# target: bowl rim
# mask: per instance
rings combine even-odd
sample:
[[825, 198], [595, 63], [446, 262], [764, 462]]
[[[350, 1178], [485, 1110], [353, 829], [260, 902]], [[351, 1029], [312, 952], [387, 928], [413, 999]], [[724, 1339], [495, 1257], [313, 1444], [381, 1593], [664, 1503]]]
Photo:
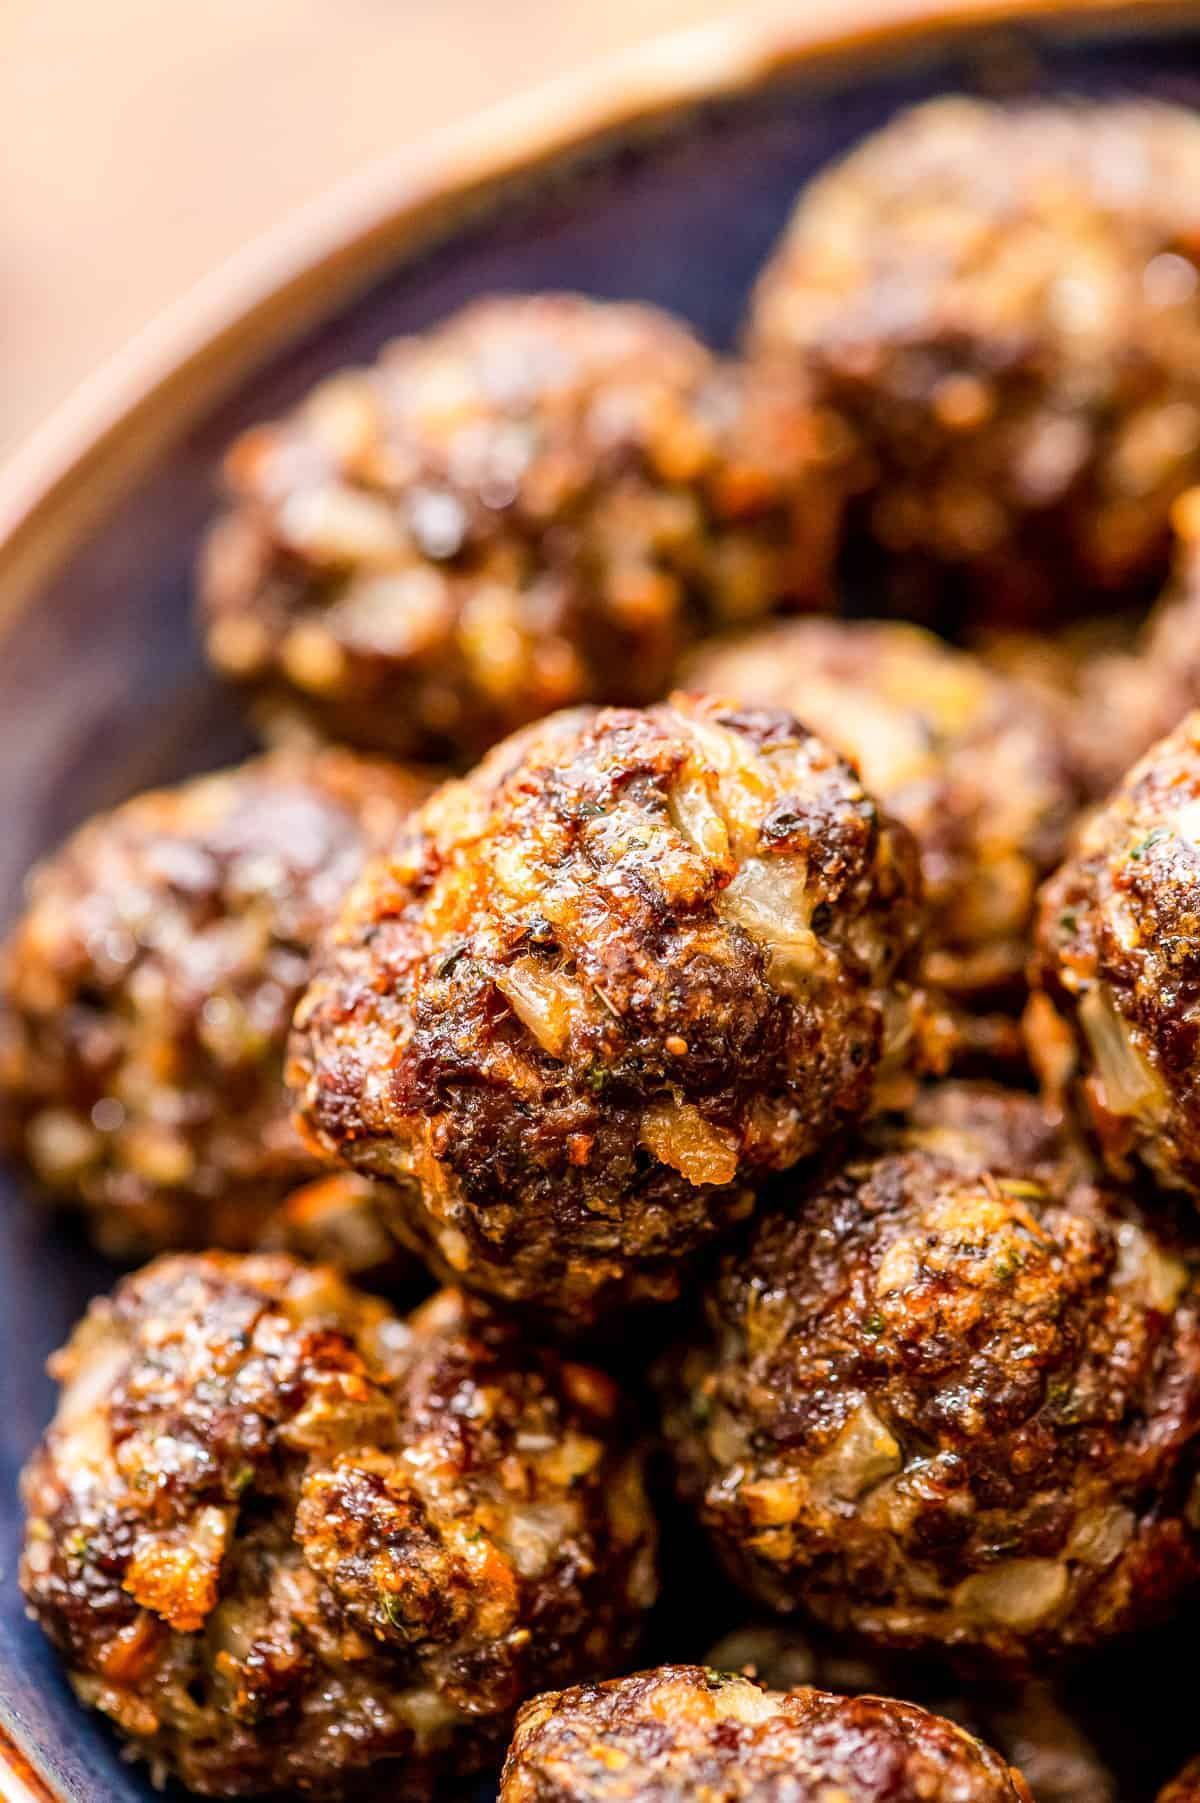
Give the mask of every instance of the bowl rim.
[[390, 264], [414, 256], [552, 165], [570, 166], [600, 153], [606, 142], [632, 131], [648, 131], [708, 104], [733, 99], [797, 69], [852, 56], [892, 52], [1008, 26], [1040, 25], [1062, 31], [1153, 29], [1197, 17], [1191, 0], [953, 0], [806, 0], [801, 20], [772, 0], [731, 16], [655, 36], [539, 85], [369, 163], [249, 242], [145, 326], [63, 401], [0, 468], [0, 629], [6, 628], [94, 525], [162, 451], [257, 362], [366, 286]]

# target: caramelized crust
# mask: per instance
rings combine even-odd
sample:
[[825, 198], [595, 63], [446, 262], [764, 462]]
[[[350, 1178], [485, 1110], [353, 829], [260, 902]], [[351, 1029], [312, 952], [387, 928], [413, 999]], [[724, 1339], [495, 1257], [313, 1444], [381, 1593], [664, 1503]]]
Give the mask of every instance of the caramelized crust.
[[429, 1798], [437, 1784], [498, 1757], [518, 1701], [545, 1684], [611, 1668], [629, 1654], [654, 1591], [653, 1525], [612, 1384], [599, 1373], [528, 1347], [486, 1305], [445, 1290], [405, 1323], [325, 1270], [278, 1257], [211, 1254], [161, 1259], [94, 1304], [53, 1369], [63, 1388], [58, 1414], [23, 1477], [28, 1523], [21, 1579], [32, 1612], [60, 1651], [80, 1698], [109, 1716], [157, 1774], [175, 1773], [193, 1790], [226, 1797], [277, 1791]]
[[794, 1195], [791, 1206], [761, 1219], [744, 1249], [730, 1256], [706, 1296], [703, 1326], [664, 1369], [665, 1419], [682, 1493], [698, 1510], [730, 1572], [751, 1593], [778, 1610], [797, 1608], [884, 1647], [947, 1650], [963, 1663], [1024, 1670], [1062, 1652], [1096, 1645], [1166, 1614], [1200, 1571], [1193, 1496], [1200, 1403], [1200, 1320], [1194, 1255], [1119, 1196], [1098, 1188], [1075, 1152], [1053, 1147], [1033, 1098], [983, 1091], [978, 1127], [971, 1122], [973, 1090], [951, 1087], [913, 1123], [885, 1127], [836, 1169]]
[[846, 1698], [806, 1688], [784, 1694], [763, 1690], [745, 1678], [699, 1666], [669, 1666], [537, 1698], [522, 1709], [504, 1772], [499, 1803], [832, 1803], [1021, 1803], [1032, 1803], [1024, 1781], [997, 1754], [953, 1724], [912, 1705], [876, 1697]]
[[1200, 1051], [1196, 1016], [1200, 985], [1200, 713], [1193, 712], [1135, 766], [1104, 805], [1083, 822], [1068, 859], [1042, 890], [1033, 971], [1044, 992], [1030, 1009], [1030, 1036], [1050, 1090], [1077, 1095], [1110, 1167], [1122, 1176], [1140, 1163], [1165, 1187], [1200, 1195]]
[[280, 1198], [319, 1169], [292, 1126], [281, 1072], [291, 1015], [308, 979], [311, 948], [371, 849], [385, 843], [430, 787], [424, 776], [338, 751], [273, 756], [139, 797], [86, 823], [30, 879], [27, 909], [0, 954], [0, 1112], [6, 1137], [50, 1192], [81, 1205], [94, 1238], [107, 1253], [123, 1258], [177, 1246], [249, 1247], [283, 1227], [276, 1213]]
[[455, 1279], [579, 1324], [631, 1298], [674, 1295], [683, 1257], [750, 1206], [749, 1184], [802, 1158], [867, 1109], [878, 1072], [900, 1060], [912, 1012], [896, 977], [920, 925], [914, 848], [905, 830], [883, 818], [848, 766], [786, 714], [678, 697], [669, 706], [560, 715], [497, 748], [473, 776], [438, 793], [353, 891], [296, 1020], [291, 1074], [304, 1127], [322, 1152], [395, 1184], [395, 1226]]
[[923, 970], [925, 982], [968, 1006], [1019, 1001], [1036, 885], [1058, 863], [1077, 804], [1076, 784], [1053, 714], [1025, 689], [919, 628], [896, 623], [817, 619], [777, 624], [700, 652], [685, 672], [689, 685], [749, 702], [786, 708], [853, 762], [869, 792], [917, 839], [930, 918]]
[[226, 461], [232, 505], [210, 535], [201, 572], [201, 615], [209, 654], [218, 669], [261, 694], [269, 712], [300, 713], [337, 738], [402, 755], [468, 761], [506, 733], [554, 709], [584, 701], [649, 702], [668, 690], [679, 654], [708, 629], [825, 596], [841, 507], [834, 447], [826, 445], [797, 372], [760, 379], [716, 360], [683, 324], [652, 308], [547, 294], [482, 300], [425, 334], [393, 344], [374, 367], [333, 376], [288, 418], [245, 434]]
[[1169, 506], [1200, 473], [1200, 127], [1193, 110], [1142, 100], [1005, 105], [946, 97], [904, 113], [807, 188], [754, 298], [749, 336], [756, 355], [803, 366], [816, 404], [843, 423], [862, 496], [856, 521], [885, 553], [880, 574], [902, 606], [966, 600], [975, 616], [1049, 624], [1095, 605], [1098, 592], [1150, 586], [1166, 572]]

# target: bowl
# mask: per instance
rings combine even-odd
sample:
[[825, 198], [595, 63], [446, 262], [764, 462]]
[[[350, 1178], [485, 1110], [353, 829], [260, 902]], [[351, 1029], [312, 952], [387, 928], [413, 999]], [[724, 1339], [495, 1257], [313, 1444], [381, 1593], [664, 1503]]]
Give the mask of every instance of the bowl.
[[[1153, 93], [1200, 105], [1200, 11], [1194, 6], [1073, 4], [1033, 17], [1004, 0], [984, 0], [960, 16], [909, 0], [876, 0], [864, 9], [817, 6], [789, 34], [743, 20], [656, 44], [436, 142], [422, 159], [376, 168], [226, 269], [102, 374], [28, 449], [0, 485], [0, 918], [13, 917], [26, 868], [83, 817], [142, 788], [241, 756], [251, 744], [237, 702], [206, 673], [190, 617], [192, 567], [223, 448], [240, 428], [288, 407], [324, 372], [369, 357], [393, 334], [422, 327], [484, 291], [561, 288], [659, 303], [680, 312], [717, 346], [731, 342], [754, 274], [781, 227], [796, 189], [813, 171], [901, 108], [942, 91]], [[108, 1729], [76, 1704], [42, 1635], [25, 1617], [17, 1587], [17, 1474], [53, 1404], [43, 1363], [90, 1298], [115, 1276], [70, 1227], [34, 1205], [19, 1173], [0, 1173], [0, 1796], [57, 1803], [139, 1803], [155, 1794], [143, 1769], [124, 1763]], [[1123, 1770], [1121, 1797], [1137, 1803], [1193, 1751], [1178, 1629], [1088, 1667], [1082, 1705]], [[1153, 1750], [1138, 1728], [1154, 1712]]]

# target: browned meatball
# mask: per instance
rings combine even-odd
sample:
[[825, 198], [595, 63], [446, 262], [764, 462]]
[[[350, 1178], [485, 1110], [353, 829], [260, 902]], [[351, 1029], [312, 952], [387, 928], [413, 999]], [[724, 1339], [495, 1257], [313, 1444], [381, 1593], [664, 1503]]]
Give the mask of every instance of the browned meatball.
[[1079, 672], [1070, 727], [1071, 748], [1091, 796], [1104, 799], [1132, 765], [1200, 702], [1200, 490], [1189, 490], [1173, 508], [1175, 558], [1172, 579], [1130, 646], [1088, 659]]
[[910, 1704], [875, 1697], [847, 1698], [817, 1690], [767, 1691], [741, 1676], [700, 1666], [665, 1667], [537, 1698], [523, 1707], [504, 1771], [499, 1803], [834, 1803], [1027, 1803], [1031, 1800], [1024, 1781], [999, 1755], [955, 1725]]
[[902, 601], [964, 585], [976, 612], [1051, 623], [1096, 595], [1159, 579], [1166, 565], [1169, 504], [1200, 472], [1200, 118], [1186, 110], [1145, 100], [1002, 105], [947, 97], [903, 114], [807, 189], [754, 298], [750, 336], [756, 352], [802, 363], [818, 404], [835, 412], [855, 440], [864, 495], [860, 522], [883, 550]]
[[979, 1132], [961, 1130], [963, 1091], [938, 1124], [894, 1125], [796, 1196], [794, 1209], [762, 1218], [744, 1250], [730, 1257], [706, 1297], [705, 1326], [665, 1370], [666, 1421], [683, 1496], [695, 1505], [734, 1577], [775, 1609], [797, 1608], [882, 1646], [944, 1650], [960, 1661], [1021, 1669], [1053, 1654], [1096, 1644], [1162, 1615], [1200, 1571], [1190, 1497], [1200, 1444], [1200, 1308], [1191, 1260], [1122, 1199], [1097, 1188], [1072, 1152], [1046, 1157], [1033, 1098], [1011, 1095], [1011, 1153], [1003, 1157], [993, 1092]]
[[280, 1257], [211, 1254], [162, 1258], [95, 1303], [52, 1369], [64, 1387], [57, 1415], [22, 1480], [28, 1521], [21, 1580], [31, 1611], [60, 1651], [79, 1697], [108, 1716], [158, 1774], [175, 1773], [193, 1790], [226, 1797], [277, 1791], [428, 1799], [439, 1781], [499, 1758], [518, 1700], [547, 1684], [610, 1668], [629, 1655], [654, 1590], [653, 1531], [637, 1458], [625, 1442], [616, 1391], [602, 1374], [532, 1348], [483, 1303], [443, 1290], [405, 1322], [323, 1269]]
[[245, 435], [227, 459], [233, 506], [210, 537], [202, 573], [202, 615], [210, 657], [221, 671], [305, 714], [334, 736], [399, 755], [471, 758], [520, 724], [577, 701], [649, 702], [667, 692], [679, 654], [706, 627], [756, 616], [783, 601], [823, 597], [840, 513], [820, 430], [791, 379], [761, 383], [718, 362], [681, 323], [649, 307], [545, 295], [487, 299], [424, 335], [395, 343], [374, 368], [333, 377], [288, 418]]
[[1200, 1803], [1200, 1757], [1189, 1763], [1159, 1794], [1157, 1803]]
[[1150, 623], [1135, 609], [1072, 622], [1052, 633], [1021, 629], [984, 630], [974, 637], [972, 649], [990, 668], [1021, 689], [1053, 723], [1063, 761], [1070, 770], [1078, 796], [1084, 802], [1101, 799], [1147, 746], [1146, 721], [1158, 718], [1163, 692], [1145, 654]]
[[911, 1654], [866, 1656], [861, 1649], [788, 1624], [752, 1625], [725, 1636], [707, 1655], [706, 1664], [721, 1670], [744, 1671], [773, 1690], [791, 1690], [807, 1684], [846, 1695], [898, 1696], [954, 1721], [994, 1747], [1022, 1772], [1036, 1803], [1118, 1803], [1117, 1778], [1079, 1722], [1062, 1687], [1042, 1679], [977, 1684], [951, 1690], [945, 1670], [938, 1664], [914, 1659]]
[[252, 1245], [286, 1192], [318, 1169], [290, 1121], [281, 1073], [291, 1014], [308, 978], [311, 946], [371, 848], [385, 843], [430, 785], [414, 775], [337, 750], [312, 755], [278, 755], [140, 797], [87, 823], [31, 877], [27, 909], [0, 956], [0, 1105], [7, 1136], [50, 1191], [81, 1203], [96, 1241], [122, 1258], [170, 1246]]
[[1056, 1037], [1049, 1008], [1032, 1010], [1034, 1046], [1051, 1089], [1076, 1088], [1111, 1168], [1123, 1175], [1136, 1159], [1165, 1187], [1200, 1194], [1200, 714], [1193, 712], [1137, 764], [1105, 804], [1083, 823], [1070, 856], [1041, 893], [1035, 972], [1064, 1024]]
[[1057, 1110], [999, 1082], [958, 1081], [929, 1085], [917, 1094], [901, 1122], [883, 1123], [883, 1143], [898, 1135], [906, 1147], [928, 1151], [965, 1169], [1025, 1173], [1048, 1182], [1064, 1176], [1084, 1178], [1092, 1174], [1088, 1155], [1064, 1128]]
[[1064, 749], [1083, 794], [1091, 800], [1105, 799], [1130, 768], [1200, 700], [1200, 489], [1189, 489], [1172, 508], [1174, 563], [1171, 579], [1149, 615], [1095, 616], [1051, 636], [1030, 632], [986, 634], [980, 648], [989, 663], [1037, 695], [1038, 702], [1054, 716]]
[[901, 624], [814, 619], [781, 623], [701, 651], [686, 671], [689, 685], [751, 702], [786, 707], [852, 761], [869, 791], [913, 833], [920, 850], [930, 921], [923, 970], [927, 983], [972, 1007], [1020, 1000], [1036, 886], [1060, 859], [1077, 803], [1077, 791], [1055, 719], [1029, 692], [917, 627]]
[[653, 709], [568, 712], [496, 749], [472, 777], [439, 791], [351, 895], [296, 1020], [292, 1077], [305, 1127], [324, 1151], [396, 1184], [396, 1229], [462, 1282], [581, 1324], [631, 1298], [672, 1296], [678, 1288], [681, 1257], [751, 1206], [748, 1184], [803, 1157], [867, 1108], [880, 1066], [900, 1056], [911, 1011], [894, 978], [918, 927], [916, 856], [909, 834], [882, 817], [847, 765], [785, 713], [681, 697]]

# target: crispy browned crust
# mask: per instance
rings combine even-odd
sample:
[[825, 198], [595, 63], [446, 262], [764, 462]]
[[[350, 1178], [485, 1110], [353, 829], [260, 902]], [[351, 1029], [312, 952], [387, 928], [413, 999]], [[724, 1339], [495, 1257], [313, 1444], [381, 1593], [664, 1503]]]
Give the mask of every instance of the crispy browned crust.
[[480, 301], [427, 334], [395, 343], [375, 367], [332, 377], [287, 419], [245, 435], [226, 462], [232, 505], [211, 534], [203, 562], [201, 612], [209, 653], [219, 669], [348, 741], [399, 754], [470, 759], [509, 731], [561, 706], [587, 701], [647, 702], [667, 692], [679, 653], [712, 625], [748, 619], [788, 600], [813, 602], [825, 596], [841, 508], [828, 447], [793, 375], [763, 381], [718, 362], [681, 323], [653, 308], [545, 294]]
[[774, 1691], [813, 1686], [843, 1695], [899, 1696], [954, 1722], [1001, 1753], [1024, 1777], [1038, 1803], [1119, 1803], [1116, 1775], [1082, 1726], [1064, 1686], [1048, 1679], [997, 1680], [955, 1687], [942, 1662], [881, 1649], [872, 1650], [789, 1619], [783, 1622], [756, 1622], [727, 1634], [707, 1653], [705, 1663], [722, 1671], [742, 1671]]
[[31, 877], [27, 909], [0, 956], [0, 1106], [7, 1137], [50, 1191], [82, 1205], [92, 1234], [105, 1250], [121, 1258], [173, 1246], [251, 1246], [263, 1235], [281, 1197], [319, 1168], [291, 1124], [281, 1071], [292, 1010], [307, 981], [311, 947], [371, 848], [387, 842], [408, 810], [429, 792], [429, 781], [393, 766], [333, 751], [280, 754], [143, 796], [87, 823]]
[[699, 1666], [669, 1666], [537, 1698], [522, 1709], [504, 1770], [500, 1803], [832, 1803], [1021, 1803], [1031, 1803], [1025, 1781], [999, 1755], [955, 1725], [912, 1705], [876, 1697], [849, 1698], [807, 1688], [784, 1693], [764, 1690], [744, 1677]]
[[807, 188], [753, 299], [750, 335], [756, 353], [801, 361], [817, 402], [841, 419], [855, 446], [864, 498], [858, 521], [888, 556], [882, 575], [908, 603], [956, 577], [978, 615], [1050, 622], [1094, 604], [1097, 590], [1121, 591], [1165, 574], [1170, 502], [1200, 474], [1200, 125], [1192, 111], [1144, 100], [1003, 105], [948, 97], [906, 112]]
[[930, 1102], [921, 1121], [883, 1128], [842, 1166], [797, 1195], [792, 1209], [762, 1218], [744, 1250], [729, 1257], [706, 1299], [705, 1324], [664, 1370], [665, 1418], [683, 1495], [697, 1508], [725, 1563], [747, 1590], [777, 1609], [798, 1608], [882, 1646], [945, 1649], [961, 1661], [1022, 1670], [1062, 1652], [1095, 1645], [1165, 1614], [1200, 1570], [1191, 1499], [1200, 1408], [1200, 1315], [1193, 1256], [1164, 1238], [1132, 1204], [1097, 1188], [1073, 1148], [1049, 1155], [1038, 1103], [1015, 1093], [1006, 1100], [1012, 1126], [1005, 1152], [996, 1092], [987, 1092], [979, 1127], [971, 1126], [960, 1089], [941, 1113]]
[[1078, 801], [1077, 785], [1054, 715], [1028, 689], [989, 670], [980, 660], [909, 624], [821, 619], [784, 622], [702, 650], [685, 671], [688, 686], [789, 710], [854, 763], [866, 787], [917, 839], [930, 918], [922, 975], [930, 986], [975, 1007], [1020, 1002], [1036, 885], [1059, 862]]
[[1139, 1161], [1166, 1187], [1200, 1195], [1200, 1047], [1197, 1042], [1196, 1005], [1200, 990], [1200, 713], [1193, 713], [1139, 761], [1103, 807], [1083, 822], [1068, 860], [1042, 890], [1033, 973], [1058, 1012], [1059, 1032], [1041, 997], [1030, 1017], [1049, 1087], [1078, 1094], [1111, 1168], [1124, 1175]]
[[627, 1299], [675, 1294], [683, 1256], [751, 1206], [747, 1186], [807, 1154], [867, 1108], [881, 1063], [899, 1056], [909, 1009], [894, 980], [918, 930], [916, 852], [906, 831], [882, 816], [845, 763], [786, 714], [677, 697], [670, 706], [561, 715], [496, 749], [472, 777], [439, 792], [352, 894], [296, 1020], [291, 1074], [305, 1129], [324, 1152], [396, 1184], [396, 1227], [458, 1280], [580, 1324]]
[[428, 1798], [437, 1783], [499, 1756], [518, 1700], [547, 1684], [610, 1668], [629, 1655], [654, 1590], [653, 1525], [612, 1384], [598, 1373], [529, 1347], [484, 1304], [444, 1290], [404, 1323], [321, 1267], [305, 1267], [285, 1257], [210, 1254], [160, 1259], [94, 1305], [53, 1367], [64, 1388], [58, 1414], [23, 1478], [28, 1522], [21, 1582], [33, 1613], [61, 1652], [79, 1696], [108, 1715], [151, 1766], [206, 1794], [234, 1796], [270, 1791]]

